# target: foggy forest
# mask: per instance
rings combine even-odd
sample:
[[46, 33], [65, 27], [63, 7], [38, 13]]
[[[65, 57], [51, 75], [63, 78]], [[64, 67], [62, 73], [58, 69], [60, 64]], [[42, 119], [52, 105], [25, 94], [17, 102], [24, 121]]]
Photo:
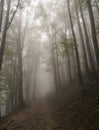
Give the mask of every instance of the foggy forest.
[[0, 130], [99, 130], [99, 0], [0, 0]]

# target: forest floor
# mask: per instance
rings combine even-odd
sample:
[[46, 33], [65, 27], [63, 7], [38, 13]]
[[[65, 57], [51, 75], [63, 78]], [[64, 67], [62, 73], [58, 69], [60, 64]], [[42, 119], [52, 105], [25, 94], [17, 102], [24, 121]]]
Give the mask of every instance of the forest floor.
[[33, 102], [33, 105], [24, 108], [20, 110], [1, 120], [0, 121], [0, 130], [99, 130], [99, 105], [97, 102], [97, 94], [99, 91], [97, 88], [98, 86], [97, 84], [97, 87], [93, 89], [90, 89], [90, 93], [88, 90], [87, 96], [81, 97], [78, 87], [75, 87], [75, 89], [72, 89], [72, 87], [68, 87], [64, 93], [65, 94], [60, 95], [50, 94], [48, 97], [37, 100]]

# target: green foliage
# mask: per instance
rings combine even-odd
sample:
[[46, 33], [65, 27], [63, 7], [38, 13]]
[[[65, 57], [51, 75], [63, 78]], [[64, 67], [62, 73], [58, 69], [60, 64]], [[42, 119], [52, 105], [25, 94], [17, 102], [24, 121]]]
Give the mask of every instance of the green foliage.
[[69, 48], [70, 49], [74, 47], [73, 40], [68, 38], [65, 39], [61, 42], [59, 43], [61, 44], [65, 45], [64, 46]]
[[20, 9], [23, 9], [25, 7], [21, 4], [20, 3], [18, 8]]
[[11, 59], [12, 61], [15, 54], [15, 49], [14, 51], [15, 47], [13, 50], [13, 48], [11, 40], [8, 40], [7, 38], [6, 44], [7, 43], [5, 47], [4, 59], [3, 64], [2, 71], [0, 73], [0, 104], [4, 105], [5, 104], [10, 91], [11, 81], [12, 80], [9, 80], [11, 74], [10, 70], [11, 64]]
[[0, 92], [4, 90], [8, 90], [8, 86], [6, 82], [6, 77], [5, 77], [2, 75], [0, 75]]
[[6, 96], [8, 95], [9, 91], [9, 87], [6, 82], [6, 79], [3, 75], [2, 73], [0, 76], [0, 104], [2, 104], [3, 105], [6, 101]]
[[58, 54], [64, 58], [65, 57], [67, 53], [66, 53], [68, 50], [68, 54], [71, 55], [73, 54], [74, 46], [73, 40], [68, 38], [67, 39], [63, 39], [63, 41], [60, 41], [56, 43], [53, 43], [52, 47], [52, 51], [56, 51], [56, 48], [58, 53]]
[[64, 39], [64, 41], [59, 42], [64, 48], [62, 54], [63, 57], [66, 56], [66, 51], [68, 51], [68, 54], [71, 55], [73, 54], [74, 47], [73, 40], [68, 38], [66, 39]]

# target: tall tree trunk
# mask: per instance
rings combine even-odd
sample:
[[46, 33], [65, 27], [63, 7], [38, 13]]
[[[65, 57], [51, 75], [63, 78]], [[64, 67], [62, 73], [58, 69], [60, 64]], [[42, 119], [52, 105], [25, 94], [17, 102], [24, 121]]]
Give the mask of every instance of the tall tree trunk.
[[9, 19], [9, 15], [10, 9], [11, 0], [7, 1], [7, 12], [5, 21], [3, 33], [1, 42], [0, 53], [0, 71], [1, 71], [3, 59], [3, 57], [5, 45], [7, 32], [7, 27]]
[[96, 76], [96, 72], [93, 59], [91, 51], [89, 39], [87, 30], [84, 17], [83, 12], [81, 0], [78, 0], [80, 9], [81, 16], [82, 20], [83, 26], [85, 37], [85, 41], [88, 54], [89, 61], [91, 70]]
[[18, 81], [19, 79], [18, 83], [19, 82], [18, 87], [19, 91], [18, 89], [19, 95], [19, 106], [22, 107], [20, 106], [24, 105], [23, 92], [23, 75], [22, 62], [22, 52], [20, 44], [22, 43], [18, 42], [18, 65], [19, 69], [18, 67], [19, 71], [19, 76]]
[[[8, 30], [10, 26], [17, 11], [20, 1], [21, 0], [18, 0], [18, 2], [15, 10], [12, 16], [10, 21], [9, 22], [9, 17], [11, 2], [11, 0], [7, 0], [7, 8], [5, 22], [3, 32], [1, 41], [0, 54], [0, 71], [1, 71], [3, 59], [5, 44], [6, 40], [7, 30]], [[2, 20], [3, 12], [4, 0], [1, 0], [1, 5], [2, 7], [0, 9], [1, 9], [0, 14], [0, 30], [1, 28]]]
[[21, 35], [21, 11], [20, 13], [20, 21], [18, 29], [18, 39], [17, 46], [18, 60], [18, 65], [19, 69], [18, 67], [19, 71], [19, 85], [18, 87], [19, 91], [18, 89], [19, 95], [19, 105], [20, 107], [24, 105], [23, 92], [23, 74], [22, 61], [22, 48]]
[[3, 10], [4, 4], [4, 0], [1, 0], [0, 3], [0, 33], [1, 31], [2, 22], [3, 16]]
[[1, 90], [0, 92], [0, 119], [1, 117]]
[[51, 50], [52, 54], [51, 52], [52, 56], [52, 60], [53, 66], [54, 75], [55, 87], [57, 94], [58, 92], [58, 88], [57, 79], [57, 75], [56, 70], [57, 72], [56, 68], [55, 55], [52, 49], [52, 46], [50, 46]]
[[99, 16], [99, 8], [97, 0], [95, 0], [95, 2], [98, 14]]
[[56, 41], [56, 28], [55, 31], [55, 48], [56, 46], [55, 53], [56, 58], [55, 56], [56, 59], [56, 63], [57, 71], [58, 83], [59, 92], [60, 92], [62, 88], [61, 84], [60, 71], [59, 67], [58, 54], [58, 47]]
[[[16, 89], [16, 86], [17, 86], [17, 68], [16, 68], [16, 59], [13, 61], [13, 74], [14, 74], [13, 79], [14, 81], [13, 81], [13, 97], [14, 99], [13, 99], [14, 109], [16, 109], [17, 106], [17, 103], [16, 103], [17, 101], [16, 101], [16, 97], [17, 97], [16, 95], [17, 95], [17, 89]], [[15, 57], [16, 58], [16, 57]]]
[[91, 26], [91, 30], [93, 43], [94, 48], [95, 52], [96, 59], [98, 67], [98, 72], [99, 70], [99, 49], [98, 44], [96, 31], [94, 19], [93, 13], [92, 9], [91, 2], [90, 0], [87, 0], [87, 4], [89, 15]]
[[33, 93], [34, 99], [36, 96], [36, 85], [37, 81], [36, 83], [37, 79], [37, 75], [38, 65], [38, 59], [39, 58], [35, 57], [34, 62], [35, 60], [33, 72], [34, 73], [33, 84]]
[[65, 24], [65, 42], [64, 46], [67, 59], [68, 72], [69, 80], [70, 82], [72, 80], [71, 69], [70, 56], [69, 52], [68, 43], [66, 46], [66, 41], [67, 37], [66, 32], [66, 21]]
[[79, 19], [78, 8], [78, 4], [76, 0], [75, 0], [76, 10], [76, 12], [78, 24], [79, 31], [81, 43], [83, 53], [84, 63], [85, 71], [89, 76], [90, 72], [87, 59], [87, 55], [85, 45], [82, 31], [81, 24]]
[[78, 73], [78, 77], [80, 85], [83, 89], [84, 92], [84, 85], [81, 72], [80, 60], [79, 55], [78, 49], [77, 42], [74, 30], [73, 25], [72, 18], [71, 18], [70, 5], [69, 0], [67, 0], [68, 11], [69, 15], [71, 28], [74, 41], [75, 48], [76, 58], [77, 67]]

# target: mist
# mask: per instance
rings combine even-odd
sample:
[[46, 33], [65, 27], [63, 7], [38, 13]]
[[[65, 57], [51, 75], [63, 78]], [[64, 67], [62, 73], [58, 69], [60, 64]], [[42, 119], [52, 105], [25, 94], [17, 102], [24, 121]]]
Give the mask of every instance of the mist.
[[[99, 109], [99, 41], [99, 4], [98, 0], [53, 0], [0, 0], [0, 129], [10, 130], [14, 129], [15, 130], [17, 129], [22, 130], [26, 128], [26, 130], [34, 129], [35, 130], [46, 130], [50, 129], [63, 130], [69, 129], [78, 130], [94, 129], [99, 127], [97, 120], [99, 120], [99, 116], [94, 115], [99, 115], [97, 110]], [[92, 126], [91, 121], [94, 120], [95, 122]], [[36, 115], [31, 118], [30, 120], [31, 115]], [[27, 115], [23, 114], [27, 112]], [[30, 122], [27, 121], [29, 118]]]

